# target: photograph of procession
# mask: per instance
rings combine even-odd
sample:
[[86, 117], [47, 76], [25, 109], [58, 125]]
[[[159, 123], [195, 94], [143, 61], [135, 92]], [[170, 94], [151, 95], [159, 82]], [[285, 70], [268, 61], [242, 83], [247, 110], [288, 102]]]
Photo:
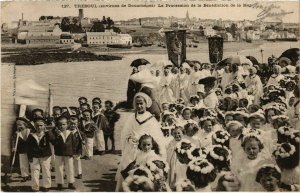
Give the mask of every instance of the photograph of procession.
[[300, 37], [299, 14], [300, 5], [298, 1], [239, 1], [235, 0], [221, 1], [194, 0], [178, 1], [124, 1], [65, 0], [61, 1], [1, 1], [1, 191], [8, 192], [181, 192], [216, 192], [220, 191], [239, 192], [282, 192], [300, 191], [300, 54], [299, 47]]

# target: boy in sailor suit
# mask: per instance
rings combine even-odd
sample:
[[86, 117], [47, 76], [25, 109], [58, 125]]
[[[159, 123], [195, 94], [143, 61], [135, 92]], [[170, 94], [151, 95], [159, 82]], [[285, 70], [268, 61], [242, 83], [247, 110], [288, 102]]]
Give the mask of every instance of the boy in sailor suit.
[[85, 155], [85, 159], [91, 160], [90, 159], [92, 158], [93, 154], [93, 147], [95, 132], [97, 128], [97, 126], [92, 119], [92, 111], [89, 109], [88, 109], [82, 112], [82, 114], [83, 116], [81, 120], [81, 124], [80, 124], [82, 128], [81, 129], [82, 131], [85, 135], [85, 142], [87, 150], [84, 155]]
[[49, 132], [45, 132], [45, 120], [42, 118], [36, 118], [34, 121], [35, 132], [30, 134], [28, 137], [27, 141], [28, 147], [28, 157], [30, 164], [31, 168], [32, 188], [33, 191], [39, 191], [40, 189], [39, 181], [40, 171], [42, 169], [42, 190], [43, 188], [45, 192], [46, 191], [51, 187], [51, 174], [50, 169], [51, 153], [50, 142], [53, 138], [51, 136]]
[[54, 134], [55, 138], [53, 142], [55, 155], [56, 157], [55, 161], [56, 175], [57, 188], [60, 190], [62, 189], [64, 182], [64, 168], [65, 170], [67, 175], [68, 187], [70, 189], [75, 189], [74, 184], [75, 181], [74, 176], [73, 158], [74, 150], [74, 137], [72, 131], [68, 130], [68, 120], [66, 117], [62, 116], [57, 119], [57, 127], [54, 132]]
[[[19, 161], [21, 174], [22, 178], [22, 182], [24, 182], [30, 179], [29, 167], [29, 163], [27, 153], [28, 148], [27, 139], [29, 135], [31, 130], [29, 127], [29, 120], [28, 120], [24, 118], [20, 117], [16, 119], [16, 124], [17, 130], [14, 134], [12, 140], [12, 144], [13, 150], [11, 151], [18, 153], [19, 155]], [[16, 149], [15, 144], [18, 139], [17, 147]]]
[[75, 115], [71, 115], [69, 121], [69, 128], [72, 133], [73, 133], [74, 137], [74, 153], [73, 157], [74, 161], [74, 170], [76, 178], [81, 179], [82, 179], [82, 169], [81, 162], [82, 146], [86, 143], [82, 140], [84, 140], [84, 133], [80, 131], [78, 125], [79, 120], [77, 116]]
[[106, 152], [104, 152], [105, 148], [105, 143], [103, 130], [105, 130], [108, 126], [108, 122], [105, 116], [101, 111], [101, 105], [99, 102], [95, 101], [92, 105], [93, 110], [92, 117], [93, 121], [96, 123], [97, 127], [96, 132], [95, 130], [94, 144], [96, 145], [97, 153], [101, 155], [102, 155]]

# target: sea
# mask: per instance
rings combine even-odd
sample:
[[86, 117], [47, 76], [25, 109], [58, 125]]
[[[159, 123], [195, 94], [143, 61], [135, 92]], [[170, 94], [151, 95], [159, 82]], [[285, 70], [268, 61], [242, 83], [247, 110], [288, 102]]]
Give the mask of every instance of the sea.
[[[130, 65], [132, 61], [139, 58], [143, 58], [154, 64], [168, 59], [166, 51], [152, 53], [138, 52], [130, 53], [130, 50], [122, 52], [123, 59], [114, 61], [71, 62], [67, 63], [53, 63], [29, 66], [16, 66], [13, 64], [7, 64], [3, 63], [1, 66], [1, 154], [9, 154], [9, 148], [12, 125], [16, 117], [16, 108], [14, 105], [14, 96], [18, 94], [18, 89], [27, 82], [33, 82], [45, 89], [43, 91], [31, 92], [31, 98], [37, 102], [36, 106], [45, 109], [48, 103], [49, 83], [53, 99], [53, 105], [66, 106], [78, 106], [78, 97], [82, 96], [87, 97], [90, 102], [95, 97], [100, 97], [103, 101], [110, 100], [115, 103], [126, 99], [127, 82], [132, 69]], [[232, 55], [254, 56], [260, 62], [267, 62], [268, 57], [272, 55], [279, 57], [282, 52], [290, 48], [299, 47], [299, 42], [264, 42], [266, 43], [252, 47], [244, 46], [249, 43], [236, 44], [232, 50], [232, 44], [229, 50], [224, 43], [224, 50], [223, 59]], [[187, 50], [187, 59], [192, 60], [197, 60], [201, 62], [209, 62], [208, 50], [208, 46], [200, 44], [204, 48], [198, 50], [200, 52]], [[117, 125], [116, 132], [116, 141], [118, 141], [122, 127], [126, 118], [125, 113], [121, 113], [121, 119]]]

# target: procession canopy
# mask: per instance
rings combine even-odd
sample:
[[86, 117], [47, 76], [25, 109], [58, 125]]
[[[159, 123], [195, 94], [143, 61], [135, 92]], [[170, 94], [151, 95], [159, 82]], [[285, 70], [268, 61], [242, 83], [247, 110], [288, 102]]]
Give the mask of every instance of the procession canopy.
[[221, 61], [223, 57], [223, 38], [219, 36], [213, 36], [208, 38], [209, 52], [209, 59], [211, 63], [217, 63]]
[[166, 42], [168, 53], [168, 58], [176, 67], [180, 67], [182, 64], [186, 59], [186, 30], [171, 30], [169, 31], [165, 31], [166, 37]]

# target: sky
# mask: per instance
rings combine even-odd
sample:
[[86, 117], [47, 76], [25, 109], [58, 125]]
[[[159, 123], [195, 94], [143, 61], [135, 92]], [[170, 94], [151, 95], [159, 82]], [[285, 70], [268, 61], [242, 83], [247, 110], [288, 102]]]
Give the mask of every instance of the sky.
[[[160, 16], [167, 17], [172, 16], [181, 18], [185, 17], [187, 10], [189, 13], [190, 18], [195, 17], [205, 19], [216, 19], [223, 18], [221, 19], [241, 20], [246, 19], [253, 20], [257, 19], [257, 15], [263, 10], [261, 8], [243, 7], [231, 7], [227, 8], [221, 7], [211, 8], [203, 7], [204, 4], [237, 4], [238, 1], [242, 5], [245, 3], [253, 3], [256, 1], [250, 0], [247, 1], [243, 0], [222, 0], [218, 1], [204, 0], [180, 0], [182, 1], [176, 0], [170, 1], [162, 0], [160, 1], [148, 0], [146, 4], [155, 4], [156, 8], [128, 8], [130, 7], [122, 8], [100, 8], [99, 5], [110, 4], [118, 5], [125, 4], [145, 4], [146, 1], [123, 1], [117, 0], [113, 1], [103, 0], [79, 0], [75, 1], [59, 0], [61, 1], [55, 0], [31, 1], [30, 0], [23, 2], [1, 2], [1, 22], [7, 22], [16, 21], [20, 19], [24, 12], [24, 19], [29, 21], [36, 20], [42, 15], [62, 16], [78, 16], [78, 8], [75, 7], [75, 4], [85, 5], [96, 4], [98, 8], [84, 8], [84, 17], [101, 18], [105, 15], [111, 17], [114, 21], [132, 19], [130, 18], [149, 17], [155, 17]], [[299, 23], [299, 15], [300, 5], [298, 1], [270, 2], [260, 2], [259, 5], [266, 6], [274, 5], [278, 8], [272, 8], [271, 13], [277, 13], [283, 10], [286, 12], [293, 12], [282, 17], [283, 22]], [[203, 5], [200, 7], [186, 7], [182, 8], [158, 7], [158, 4], [186, 4], [191, 5], [191, 3]], [[63, 5], [68, 5], [70, 8], [62, 8]]]

